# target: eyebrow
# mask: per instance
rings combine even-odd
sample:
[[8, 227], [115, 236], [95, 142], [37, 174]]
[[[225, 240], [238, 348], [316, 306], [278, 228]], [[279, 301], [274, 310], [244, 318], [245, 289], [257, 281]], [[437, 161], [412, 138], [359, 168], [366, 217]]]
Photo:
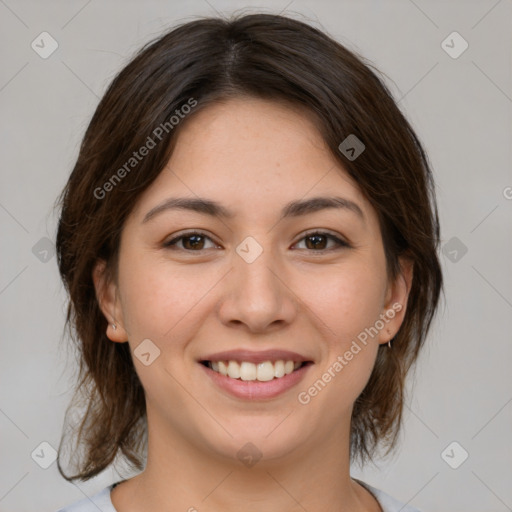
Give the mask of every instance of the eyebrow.
[[[365, 222], [365, 216], [360, 206], [356, 203], [345, 198], [334, 196], [329, 197], [316, 197], [304, 200], [293, 201], [285, 205], [282, 210], [280, 220], [291, 217], [295, 217], [302, 216], [326, 209], [340, 209], [353, 212]], [[235, 213], [227, 209], [219, 203], [205, 198], [186, 198], [169, 198], [153, 208], [145, 215], [142, 223], [145, 223], [164, 211], [173, 210], [187, 210], [214, 217], [229, 219], [234, 217]]]

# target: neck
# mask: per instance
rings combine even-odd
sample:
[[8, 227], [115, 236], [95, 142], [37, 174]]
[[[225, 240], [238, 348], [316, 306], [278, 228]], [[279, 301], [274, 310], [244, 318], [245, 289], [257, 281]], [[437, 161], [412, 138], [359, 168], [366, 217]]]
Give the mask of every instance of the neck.
[[381, 510], [374, 498], [364, 489], [350, 478], [349, 453], [349, 425], [345, 425], [341, 432], [337, 430], [318, 447], [301, 446], [285, 457], [268, 461], [265, 457], [251, 466], [246, 466], [237, 458], [222, 458], [206, 449], [177, 436], [172, 436], [153, 422], [147, 422], [155, 427], [148, 430], [148, 454], [146, 468], [142, 473], [115, 488], [110, 496], [117, 512], [151, 510], [155, 512], [169, 512], [170, 508], [190, 512], [206, 510], [221, 512], [244, 510], [248, 512], [305, 512], [356, 512]]

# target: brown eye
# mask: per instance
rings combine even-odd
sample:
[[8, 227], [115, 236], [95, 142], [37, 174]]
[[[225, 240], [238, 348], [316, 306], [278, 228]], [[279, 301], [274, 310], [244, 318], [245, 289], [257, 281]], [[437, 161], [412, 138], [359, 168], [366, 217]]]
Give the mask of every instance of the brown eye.
[[[201, 233], [197, 233], [193, 232], [195, 233], [191, 233], [177, 237], [163, 244], [165, 248], [173, 248], [177, 247], [177, 249], [185, 250], [189, 252], [196, 252], [205, 249], [205, 240], [212, 240], [207, 236]], [[181, 247], [179, 244], [181, 241]]]
[[344, 247], [349, 247], [349, 244], [345, 242], [337, 237], [329, 233], [321, 232], [316, 232], [306, 235], [299, 243], [306, 240], [306, 249], [310, 249], [314, 252], [320, 252], [329, 250], [334, 248], [332, 247], [328, 248], [328, 241], [331, 240], [335, 243], [335, 248]]
[[[305, 238], [307, 247], [313, 249], [325, 250], [327, 245], [328, 239], [326, 236], [322, 235], [311, 235], [307, 237], [305, 237]], [[310, 242], [309, 245], [307, 242]]]
[[201, 235], [191, 235], [193, 236], [189, 236], [183, 237], [183, 245], [185, 249], [203, 249], [204, 243], [204, 237]]

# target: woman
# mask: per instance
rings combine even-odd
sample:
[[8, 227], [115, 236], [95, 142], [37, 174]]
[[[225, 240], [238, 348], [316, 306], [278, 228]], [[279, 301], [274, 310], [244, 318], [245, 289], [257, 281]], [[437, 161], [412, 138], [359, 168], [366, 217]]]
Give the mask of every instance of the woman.
[[327, 510], [353, 512], [416, 510], [350, 475], [350, 462], [373, 460], [380, 446], [394, 449], [401, 424], [405, 378], [425, 341], [443, 287], [438, 255], [439, 229], [432, 174], [422, 146], [383, 83], [359, 57], [310, 25], [281, 16], [258, 14], [225, 19], [206, 18], [183, 24], [144, 48], [114, 80], [101, 101], [86, 132], [74, 170], [61, 197], [62, 210], [57, 239], [60, 272], [70, 297], [67, 321], [80, 352], [80, 374], [74, 403], [86, 402], [86, 411], [70, 434], [78, 441], [70, 456], [78, 459], [73, 475], [62, 468], [66, 436], [60, 441], [58, 467], [64, 478], [86, 480], [100, 473], [122, 454], [139, 473], [61, 511], [126, 512], [184, 510]]

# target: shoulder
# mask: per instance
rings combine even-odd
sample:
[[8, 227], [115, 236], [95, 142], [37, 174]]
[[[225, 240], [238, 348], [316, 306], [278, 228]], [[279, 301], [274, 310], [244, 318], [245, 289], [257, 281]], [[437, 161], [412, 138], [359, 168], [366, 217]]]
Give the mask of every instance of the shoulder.
[[81, 499], [56, 511], [57, 512], [98, 512], [99, 509], [102, 512], [116, 512], [115, 507], [114, 509], [110, 496], [111, 489], [117, 484], [112, 484], [92, 496]]
[[362, 481], [355, 478], [352, 478], [374, 495], [379, 504], [384, 512], [420, 512], [418, 509], [410, 505], [405, 504], [397, 500], [390, 495], [381, 490], [374, 487]]

